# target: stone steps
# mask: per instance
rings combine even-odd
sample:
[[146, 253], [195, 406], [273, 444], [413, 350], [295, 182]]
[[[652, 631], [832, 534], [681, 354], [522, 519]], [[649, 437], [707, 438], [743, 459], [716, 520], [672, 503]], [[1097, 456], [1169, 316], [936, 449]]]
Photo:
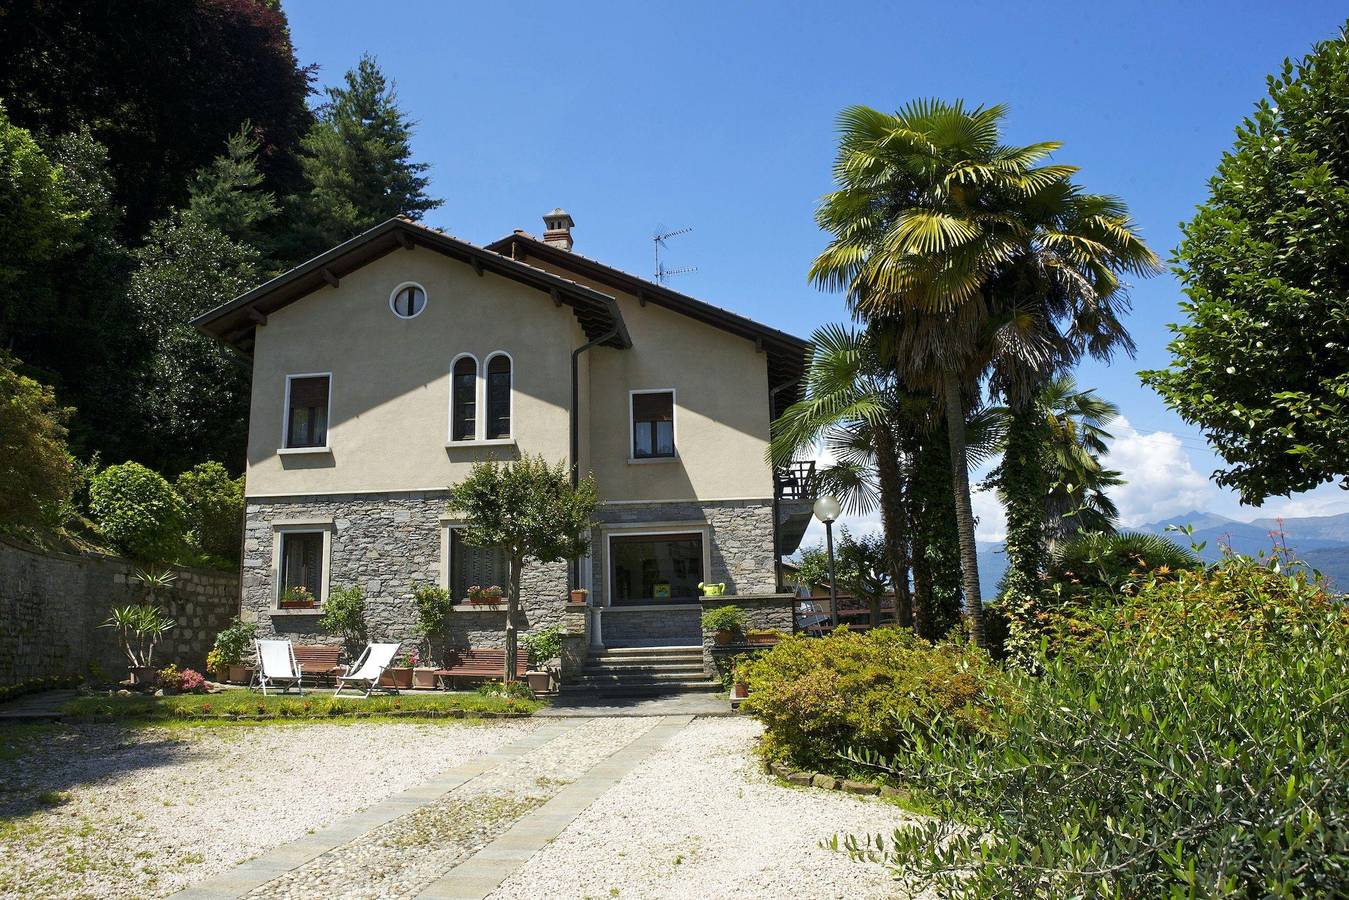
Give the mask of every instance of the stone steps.
[[715, 693], [724, 690], [720, 682], [708, 679], [704, 672], [701, 646], [678, 646], [674, 647], [622, 647], [590, 652], [579, 678], [561, 688], [564, 693], [588, 693], [604, 697], [650, 696], [680, 693]]

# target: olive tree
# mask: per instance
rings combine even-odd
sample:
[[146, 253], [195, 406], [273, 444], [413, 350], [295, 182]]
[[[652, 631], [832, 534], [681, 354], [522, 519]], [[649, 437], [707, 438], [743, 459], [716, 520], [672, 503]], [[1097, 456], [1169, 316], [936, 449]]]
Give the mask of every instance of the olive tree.
[[474, 465], [467, 479], [450, 487], [450, 506], [465, 518], [464, 541], [472, 546], [504, 550], [509, 562], [505, 673], [507, 682], [515, 680], [517, 652], [516, 622], [520, 605], [521, 575], [527, 561], [550, 563], [579, 557], [587, 551], [597, 495], [593, 476], [572, 484], [565, 464], [550, 465], [540, 456], [523, 455], [519, 460], [503, 464], [491, 459]]

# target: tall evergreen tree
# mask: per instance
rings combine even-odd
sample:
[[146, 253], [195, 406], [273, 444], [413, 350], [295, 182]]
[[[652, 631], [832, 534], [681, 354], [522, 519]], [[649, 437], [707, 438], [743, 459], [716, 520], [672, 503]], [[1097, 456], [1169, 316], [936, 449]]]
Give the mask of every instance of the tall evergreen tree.
[[264, 234], [264, 228], [277, 214], [279, 207], [274, 194], [264, 188], [264, 177], [258, 166], [259, 143], [249, 122], [245, 121], [236, 132], [227, 138], [225, 152], [196, 173], [191, 183], [187, 210], [198, 222], [215, 229], [233, 240], [251, 245], [262, 251], [271, 238]]
[[302, 142], [301, 167], [310, 189], [300, 200], [297, 255], [310, 257], [387, 219], [401, 215], [416, 219], [444, 202], [426, 195], [428, 164], [413, 160], [411, 140], [415, 123], [399, 108], [395, 90], [368, 53], [344, 76], [344, 85], [327, 89], [328, 102], [320, 109], [320, 118]]

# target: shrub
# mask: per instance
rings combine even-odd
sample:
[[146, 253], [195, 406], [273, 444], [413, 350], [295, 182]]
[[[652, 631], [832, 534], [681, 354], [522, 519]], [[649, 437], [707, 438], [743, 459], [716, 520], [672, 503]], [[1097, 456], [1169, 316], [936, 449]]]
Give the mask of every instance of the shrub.
[[528, 664], [532, 669], [544, 663], [561, 655], [562, 645], [562, 631], [560, 627], [555, 626], [529, 633], [522, 638], [522, 643], [528, 655]]
[[206, 693], [206, 678], [200, 673], [190, 668], [182, 671], [179, 680], [179, 690], [185, 693]]
[[840, 630], [825, 638], [792, 637], [780, 642], [766, 653], [739, 666], [736, 679], [747, 682], [751, 694], [742, 707], [765, 722], [766, 732], [761, 748], [770, 759], [786, 760], [817, 771], [841, 771], [848, 747], [889, 755], [939, 721], [969, 733], [996, 734], [1005, 726], [995, 711], [994, 700], [1012, 701], [1010, 682], [982, 651], [964, 644], [932, 644], [904, 629], [886, 628], [863, 633]]
[[1048, 573], [1051, 583], [1058, 584], [1068, 593], [1078, 593], [1095, 589], [1116, 593], [1127, 590], [1149, 575], [1159, 575], [1201, 568], [1202, 562], [1195, 553], [1160, 535], [1141, 533], [1123, 533], [1111, 534], [1085, 533], [1058, 546], [1051, 555]]
[[244, 508], [243, 478], [231, 479], [223, 464], [209, 460], [177, 476], [175, 487], [184, 504], [188, 529], [187, 539], [201, 552], [220, 561], [235, 562], [239, 560]]
[[946, 723], [881, 764], [882, 770], [923, 788], [937, 818], [895, 833], [885, 845], [846, 841], [856, 852], [888, 861], [916, 891], [935, 887], [939, 896], [1301, 897], [1338, 895], [1349, 876], [1349, 740], [1342, 725], [1349, 717], [1349, 613], [1302, 573], [1288, 573], [1278, 564], [1231, 557], [1208, 571], [1146, 585], [1120, 607], [1096, 610], [1089, 618], [1101, 633], [1090, 651], [1041, 658], [1042, 677], [1017, 676], [1026, 694], [1013, 716], [1001, 709], [1009, 732], [996, 743]]
[[66, 445], [66, 424], [74, 410], [58, 407], [53, 389], [13, 371], [19, 361], [0, 351], [0, 525], [26, 527], [60, 523], [51, 521], [68, 502], [75, 488], [75, 467]]
[[236, 617], [229, 626], [216, 635], [213, 652], [219, 652], [221, 662], [226, 665], [241, 665], [245, 654], [256, 634], [256, 624], [243, 621]]
[[428, 585], [417, 585], [413, 593], [418, 619], [417, 632], [426, 638], [443, 637], [448, 630], [453, 603], [446, 589]]
[[174, 559], [183, 546], [185, 517], [182, 501], [164, 478], [138, 463], [129, 462], [109, 467], [96, 474], [90, 482], [90, 510], [103, 534], [120, 551], [134, 558], [158, 561]]
[[327, 632], [339, 635], [349, 647], [364, 642], [366, 634], [365, 615], [365, 598], [363, 590], [358, 586], [354, 585], [349, 587], [335, 587], [331, 589], [324, 605], [324, 614], [319, 620], [319, 627]]
[[704, 632], [726, 630], [738, 633], [743, 633], [747, 620], [744, 612], [736, 606], [730, 605], [714, 608], [702, 614], [701, 625]]
[[157, 672], [160, 686], [167, 690], [176, 690], [180, 689], [182, 682], [182, 673], [175, 664], [171, 664]]

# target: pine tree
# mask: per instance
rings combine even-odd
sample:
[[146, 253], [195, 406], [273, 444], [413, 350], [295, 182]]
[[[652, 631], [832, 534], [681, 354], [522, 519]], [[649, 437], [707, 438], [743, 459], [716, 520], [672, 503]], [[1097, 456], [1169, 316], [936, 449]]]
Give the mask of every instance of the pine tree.
[[236, 132], [227, 138], [225, 153], [197, 172], [191, 183], [188, 210], [198, 221], [219, 231], [232, 240], [249, 244], [262, 251], [268, 242], [260, 228], [277, 214], [278, 206], [273, 193], [260, 189], [265, 179], [257, 164], [260, 145], [249, 122], [245, 121]]
[[395, 91], [370, 55], [363, 55], [356, 68], [345, 73], [345, 86], [327, 88], [328, 103], [320, 110], [320, 118], [302, 142], [301, 167], [311, 190], [299, 199], [302, 213], [295, 218], [301, 230], [298, 257], [311, 256], [399, 214], [416, 219], [444, 202], [426, 195], [428, 164], [413, 161], [411, 142], [414, 123], [398, 106]]

